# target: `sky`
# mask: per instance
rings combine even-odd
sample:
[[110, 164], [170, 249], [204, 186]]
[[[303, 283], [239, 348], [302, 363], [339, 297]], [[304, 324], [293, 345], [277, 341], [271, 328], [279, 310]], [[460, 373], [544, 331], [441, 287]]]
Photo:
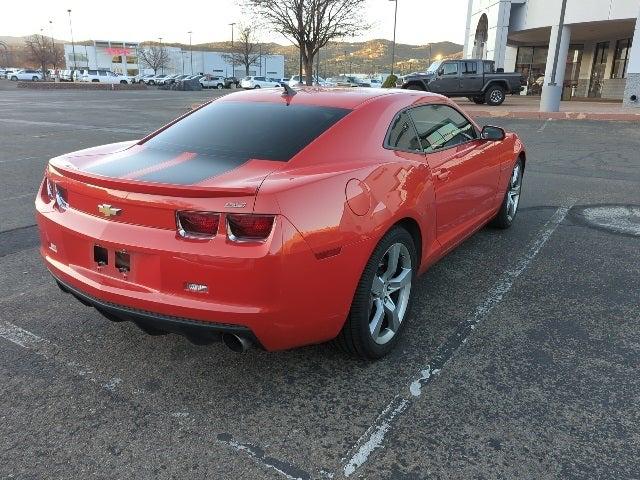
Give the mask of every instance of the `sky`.
[[[61, 39], [70, 39], [69, 20], [67, 9], [71, 9], [74, 40], [112, 40], [139, 41], [163, 38], [163, 42], [189, 42], [188, 31], [192, 31], [193, 44], [230, 40], [231, 32], [230, 22], [240, 23], [247, 17], [238, 5], [238, 0], [179, 1], [165, 0], [138, 0], [127, 2], [112, 2], [96, 0], [43, 0], [13, 1], [5, 0], [0, 8], [0, 36], [22, 36], [40, 32]], [[424, 44], [440, 41], [463, 43], [468, 0], [398, 0], [397, 43]], [[381, 38], [393, 39], [394, 2], [389, 0], [367, 0], [366, 17], [373, 28], [354, 40]], [[288, 44], [287, 40], [279, 34], [266, 31], [261, 34], [261, 41]]]

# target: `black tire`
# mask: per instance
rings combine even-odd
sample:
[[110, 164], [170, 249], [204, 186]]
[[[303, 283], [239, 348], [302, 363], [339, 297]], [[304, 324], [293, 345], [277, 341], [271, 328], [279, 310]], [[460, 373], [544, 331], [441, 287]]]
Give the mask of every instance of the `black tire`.
[[[502, 229], [506, 229], [511, 227], [516, 217], [519, 204], [524, 174], [524, 163], [521, 156], [516, 162], [512, 171], [500, 210], [496, 216], [490, 221], [489, 225], [492, 227]], [[511, 212], [509, 201], [509, 197], [510, 193], [514, 187], [513, 181], [515, 169], [519, 168], [519, 179], [517, 183], [518, 195], [515, 211]]]
[[128, 81], [123, 80], [122, 81], [121, 79], [120, 84], [125, 84], [126, 86], [127, 82]]
[[411, 310], [411, 294], [400, 326], [392, 338], [382, 345], [375, 342], [369, 330], [369, 326], [373, 299], [372, 292], [373, 281], [387, 252], [392, 245], [400, 243], [405, 246], [411, 259], [411, 281], [415, 279], [418, 266], [416, 248], [412, 237], [406, 229], [399, 227], [394, 227], [382, 238], [374, 250], [364, 270], [356, 289], [349, 314], [341, 331], [335, 340], [335, 344], [343, 351], [350, 355], [368, 359], [376, 359], [384, 357], [392, 350], [398, 341], [407, 318]]
[[486, 100], [484, 96], [476, 96], [469, 99], [472, 101], [476, 104], [482, 104], [486, 103]]
[[16, 81], [18, 80], [17, 76], [12, 76], [11, 79], [11, 81]]
[[501, 105], [504, 101], [506, 97], [504, 88], [498, 85], [495, 85], [488, 88], [485, 94], [486, 103], [491, 106], [497, 106]]
[[256, 85], [255, 84], [254, 89], [260, 89], [261, 88], [260, 85]]
[[92, 79], [92, 81], [90, 82], [95, 83], [99, 83], [99, 80], [97, 79]]
[[39, 78], [37, 76], [33, 76], [32, 79], [33, 82], [35, 82], [39, 81]]
[[216, 87], [216, 89], [220, 89], [220, 90], [224, 88], [224, 85], [222, 84], [217, 84]]

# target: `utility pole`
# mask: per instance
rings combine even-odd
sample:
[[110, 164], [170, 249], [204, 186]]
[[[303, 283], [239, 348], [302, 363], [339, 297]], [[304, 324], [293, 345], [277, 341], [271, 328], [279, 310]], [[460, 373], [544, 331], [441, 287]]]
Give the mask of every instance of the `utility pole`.
[[190, 31], [188, 32], [190, 40], [189, 44], [190, 48], [190, 72], [192, 76], [193, 74], [193, 68], [192, 41], [192, 31]]
[[74, 66], [71, 76], [71, 81], [74, 82], [75, 80], [75, 72], [77, 68], [75, 49], [75, 45], [74, 40], [72, 26], [71, 13], [71, 9], [68, 9], [69, 22], [72, 45], [73, 62]]
[[[160, 48], [160, 55], [162, 55], [162, 37], [157, 37], [159, 38]], [[164, 66], [162, 63], [161, 68], [161, 73], [164, 74]], [[154, 74], [158, 73], [154, 71]]]
[[231, 27], [231, 45], [232, 53], [231, 51], [232, 67], [232, 77], [236, 78], [235, 77], [235, 55], [233, 51], [234, 45], [234, 26], [237, 23], [233, 22], [229, 24]]
[[392, 52], [391, 71], [391, 75], [395, 74], [394, 73], [395, 56], [396, 40], [396, 35], [397, 15], [397, 11], [398, 5], [397, 0], [388, 0], [395, 2], [394, 24], [393, 42], [392, 47]]

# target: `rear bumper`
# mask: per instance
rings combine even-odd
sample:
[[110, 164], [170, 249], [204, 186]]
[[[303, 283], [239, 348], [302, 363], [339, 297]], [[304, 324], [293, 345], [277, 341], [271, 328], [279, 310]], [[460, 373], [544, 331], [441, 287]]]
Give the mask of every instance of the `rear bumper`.
[[[123, 318], [154, 329], [185, 334], [197, 342], [199, 335], [203, 341], [225, 332], [245, 334], [269, 352], [327, 341], [335, 337], [344, 324], [359, 277], [370, 252], [361, 245], [345, 246], [338, 255], [319, 260], [293, 225], [283, 216], [278, 216], [270, 240], [261, 245], [234, 244], [221, 235], [207, 242], [191, 242], [178, 238], [175, 231], [116, 222], [97, 217], [72, 208], [61, 212], [44, 203], [39, 194], [36, 200], [36, 214], [41, 240], [41, 252], [45, 265], [65, 291], [117, 319]], [[131, 254], [131, 270], [125, 276], [114, 267], [114, 254], [123, 250]], [[97, 245], [108, 250], [110, 259], [105, 267], [94, 262], [93, 248]], [[184, 290], [187, 282], [209, 285], [208, 292], [202, 293]]]
[[258, 346], [262, 347], [252, 331], [248, 328], [242, 326], [207, 322], [171, 316], [136, 309], [111, 303], [92, 296], [62, 281], [54, 275], [52, 275], [61, 290], [72, 295], [85, 305], [93, 307], [110, 320], [115, 321], [132, 321], [145, 332], [153, 335], [160, 333], [175, 333], [187, 337], [192, 343], [200, 345], [208, 344], [221, 339], [222, 334], [229, 333], [249, 339]]

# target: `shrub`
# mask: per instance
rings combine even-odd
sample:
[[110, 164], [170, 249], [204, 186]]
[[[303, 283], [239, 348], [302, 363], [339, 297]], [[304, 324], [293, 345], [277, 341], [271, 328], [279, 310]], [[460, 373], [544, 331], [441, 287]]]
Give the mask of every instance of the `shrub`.
[[382, 86], [382, 88], [395, 88], [398, 78], [397, 76], [392, 74], [387, 77]]

